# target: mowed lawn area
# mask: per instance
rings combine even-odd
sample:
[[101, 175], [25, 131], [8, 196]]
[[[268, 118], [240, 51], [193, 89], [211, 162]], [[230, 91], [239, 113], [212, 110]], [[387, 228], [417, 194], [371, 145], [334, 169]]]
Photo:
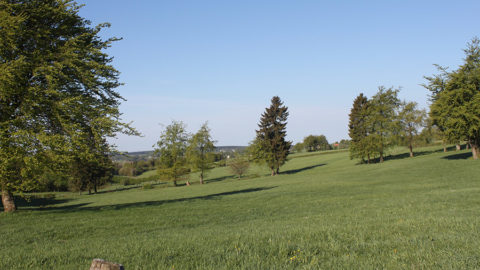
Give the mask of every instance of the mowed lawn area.
[[348, 157], [348, 152], [296, 155], [281, 169], [283, 174], [270, 178], [266, 169], [253, 168], [245, 179], [233, 179], [225, 168], [216, 169], [209, 176], [205, 185], [200, 185], [147, 189], [138, 188], [92, 195], [78, 195], [71, 193], [57, 193], [55, 199], [32, 200], [33, 206], [22, 205], [15, 214], [0, 213], [0, 269], [88, 269], [93, 258], [100, 258], [124, 264], [126, 270], [135, 269], [387, 269], [465, 269], [480, 268], [480, 162], [472, 160], [468, 151], [442, 153], [440, 147], [416, 149], [420, 154], [413, 159], [400, 152], [382, 164], [358, 165]]

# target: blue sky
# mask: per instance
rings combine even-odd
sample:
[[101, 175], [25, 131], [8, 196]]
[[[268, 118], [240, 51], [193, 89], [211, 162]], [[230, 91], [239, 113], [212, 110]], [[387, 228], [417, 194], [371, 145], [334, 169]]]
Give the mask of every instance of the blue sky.
[[175, 120], [184, 121], [190, 132], [194, 132], [207, 120], [218, 145], [247, 145], [254, 137], [260, 115], [269, 104], [272, 96], [279, 95], [289, 108], [290, 115], [287, 127], [288, 139], [298, 142], [310, 134], [324, 134], [331, 142], [348, 137], [348, 114], [354, 99], [361, 92], [371, 97], [380, 85], [402, 87], [400, 97], [427, 107], [427, 91], [419, 85], [425, 82], [423, 76], [435, 73], [434, 63], [454, 68], [461, 64], [466, 43], [474, 36], [480, 36], [479, 1], [231, 1], [82, 0], [77, 2], [85, 5], [79, 14], [95, 23], [110, 22], [112, 27], [101, 32], [103, 37], [123, 37], [122, 41], [116, 42], [107, 52], [115, 58], [114, 65], [121, 73], [120, 80], [126, 84], [117, 90], [128, 100], [121, 105], [124, 120], [132, 123], [145, 136], [141, 137], [129, 137], [121, 135], [113, 142], [123, 151], [151, 150], [164, 126]]

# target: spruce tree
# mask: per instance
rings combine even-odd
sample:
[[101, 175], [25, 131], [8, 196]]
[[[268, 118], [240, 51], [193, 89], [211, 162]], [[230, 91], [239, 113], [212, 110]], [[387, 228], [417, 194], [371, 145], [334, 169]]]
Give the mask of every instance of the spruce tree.
[[262, 115], [258, 125], [259, 129], [256, 132], [255, 147], [257, 150], [257, 157], [264, 161], [270, 169], [272, 176], [279, 174], [279, 168], [285, 163], [290, 152], [292, 142], [286, 140], [286, 126], [289, 113], [287, 108], [278, 96], [274, 96], [271, 100], [271, 104]]
[[366, 139], [368, 135], [367, 119], [368, 115], [368, 98], [361, 93], [354, 101], [351, 111], [349, 115], [349, 135], [351, 139], [351, 143], [349, 149], [351, 158], [359, 158], [364, 162], [366, 158], [369, 164], [370, 162], [370, 153], [368, 153]]

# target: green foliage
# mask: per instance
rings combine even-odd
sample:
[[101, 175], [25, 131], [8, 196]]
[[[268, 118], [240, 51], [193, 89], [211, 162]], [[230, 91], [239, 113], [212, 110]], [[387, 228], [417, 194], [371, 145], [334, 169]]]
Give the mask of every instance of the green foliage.
[[305, 148], [304, 144], [300, 142], [298, 143], [293, 146], [293, 150], [297, 153], [298, 153], [302, 152]]
[[352, 139], [352, 144], [350, 148], [350, 154], [351, 158], [360, 158], [363, 162], [366, 158], [370, 164], [370, 159], [378, 154], [380, 162], [384, 161], [385, 151], [394, 146], [401, 132], [401, 125], [398, 116], [398, 112], [400, 104], [398, 97], [399, 89], [387, 88], [380, 86], [377, 93], [369, 100], [361, 93], [355, 100], [350, 115], [349, 130], [349, 134]]
[[426, 123], [426, 111], [418, 109], [418, 104], [415, 102], [405, 102], [401, 105], [401, 109], [398, 116], [399, 118], [401, 128], [401, 132], [400, 134], [405, 141], [410, 151], [410, 156], [413, 157], [413, 146], [418, 139], [420, 129], [424, 127]]
[[[69, 177], [74, 169], [74, 178], [70, 181], [78, 188], [95, 186], [106, 174], [98, 171], [110, 167], [104, 156], [112, 151], [105, 142], [105, 138], [114, 136], [118, 132], [137, 134], [129, 126], [121, 122], [118, 107], [122, 98], [114, 89], [119, 86], [118, 72], [111, 64], [112, 59], [104, 52], [117, 38], [102, 40], [98, 34], [107, 24], [91, 27], [90, 22], [78, 16], [79, 8], [73, 1], [42, 0], [12, 1], [1, 0], [0, 5], [0, 84], [0, 184], [2, 189], [8, 193], [35, 190], [39, 188], [42, 175], [54, 173]], [[93, 171], [89, 177], [80, 175], [80, 169]]]
[[375, 144], [370, 148], [377, 149], [380, 158], [380, 162], [383, 162], [384, 154], [387, 149], [395, 145], [394, 144], [396, 137], [400, 132], [400, 124], [397, 116], [400, 103], [398, 96], [399, 89], [387, 88], [380, 86], [377, 93], [371, 98], [369, 107], [368, 108], [368, 113], [367, 124], [371, 127], [373, 139], [368, 142], [371, 144]]
[[303, 145], [306, 151], [310, 152], [315, 151], [323, 150], [323, 151], [327, 150], [331, 150], [332, 148], [328, 141], [324, 135], [314, 136], [316, 135], [310, 135], [306, 137], [305, 137], [303, 141]]
[[207, 171], [213, 168], [214, 153], [213, 153], [215, 149], [214, 142], [211, 137], [209, 128], [207, 124], [208, 123], [204, 123], [196, 134], [193, 135], [189, 141], [186, 153], [187, 161], [193, 170], [198, 170], [200, 173], [200, 183], [203, 184]]
[[351, 141], [346, 139], [342, 139], [342, 141], [341, 139], [339, 143], [338, 141], [338, 145], [337, 149], [348, 149], [350, 147]]
[[155, 149], [155, 153], [158, 157], [158, 173], [163, 179], [173, 181], [176, 186], [178, 181], [183, 176], [190, 172], [186, 159], [187, 143], [189, 140], [189, 135], [186, 131], [186, 125], [182, 122], [172, 121], [172, 123], [166, 127], [164, 131], [160, 134], [160, 139], [157, 143], [157, 148]]
[[[442, 87], [436, 87], [439, 81], [431, 78], [433, 77], [426, 77], [429, 82], [426, 86], [433, 94], [433, 101], [430, 114], [434, 124], [438, 126], [448, 140], [452, 140], [457, 142], [461, 140], [467, 140], [472, 147], [473, 158], [477, 160], [480, 156], [480, 40], [474, 37], [465, 50], [465, 57], [464, 62], [458, 69], [451, 72], [444, 72], [439, 75], [434, 76], [433, 78], [442, 78]], [[434, 92], [432, 89], [439, 89]]]
[[286, 122], [289, 114], [288, 109], [283, 103], [278, 96], [274, 96], [271, 101], [271, 105], [265, 111], [262, 115], [258, 125], [259, 129], [256, 132], [256, 138], [250, 147], [250, 151], [253, 158], [258, 161], [265, 162], [271, 171], [271, 175], [275, 175], [279, 173], [279, 168], [286, 162], [291, 146], [292, 142], [286, 140]]
[[238, 176], [238, 178], [241, 178], [248, 170], [250, 166], [250, 164], [247, 157], [243, 156], [239, 155], [239, 156], [229, 160], [228, 163], [229, 168], [232, 173]]
[[142, 189], [146, 190], [148, 189], [152, 189], [155, 187], [150, 183], [145, 183], [142, 185]]
[[369, 140], [368, 136], [372, 129], [369, 125], [368, 119], [369, 113], [369, 103], [367, 97], [361, 93], [354, 101], [351, 111], [349, 115], [349, 135], [351, 139], [350, 152], [350, 158], [359, 158], [363, 161], [366, 160], [370, 163], [370, 156], [373, 155], [372, 147], [368, 147], [371, 145], [368, 141]]

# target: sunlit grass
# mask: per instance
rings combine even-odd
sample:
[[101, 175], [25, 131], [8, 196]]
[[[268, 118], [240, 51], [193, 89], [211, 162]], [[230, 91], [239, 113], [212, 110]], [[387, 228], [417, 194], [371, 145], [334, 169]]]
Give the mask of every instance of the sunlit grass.
[[[334, 268], [371, 269], [375, 268], [390, 269], [467, 269], [480, 267], [480, 195], [480, 163], [468, 158], [468, 152], [435, 152], [439, 147], [419, 149], [419, 157], [391, 159], [382, 164], [360, 165], [348, 158], [348, 152], [300, 155], [295, 156], [282, 168], [283, 174], [271, 178], [266, 168], [253, 167], [245, 179], [237, 179], [224, 167], [213, 170], [206, 179], [207, 184], [176, 187], [159, 186], [152, 189], [137, 188], [94, 195], [58, 194], [54, 200], [44, 199], [44, 206], [37, 205], [29, 210], [23, 205], [16, 214], [0, 214], [0, 269], [87, 269], [93, 258], [101, 258], [122, 263], [128, 269], [329, 269]], [[397, 157], [404, 157], [396, 150]]]

